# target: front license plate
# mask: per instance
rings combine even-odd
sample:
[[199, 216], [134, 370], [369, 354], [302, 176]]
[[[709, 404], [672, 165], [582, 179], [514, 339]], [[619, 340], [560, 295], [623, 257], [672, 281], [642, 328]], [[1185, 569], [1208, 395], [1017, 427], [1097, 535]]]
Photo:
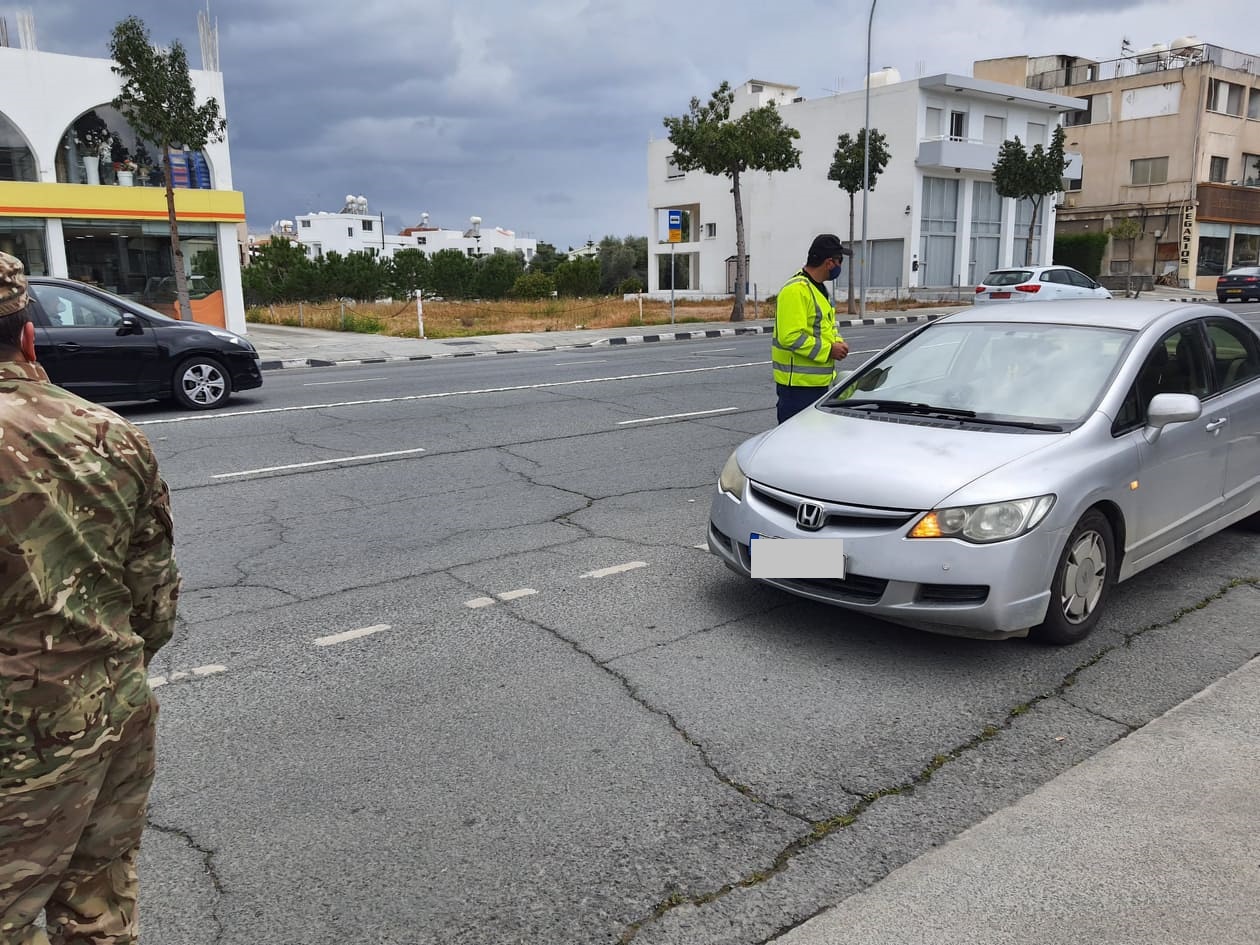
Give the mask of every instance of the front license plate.
[[1009, 292], [990, 292], [990, 299], [1011, 299], [1011, 293]]
[[753, 533], [750, 538], [751, 576], [756, 579], [800, 580], [807, 579], [844, 579], [846, 572], [847, 560], [844, 554], [843, 539], [827, 538], [780, 538]]

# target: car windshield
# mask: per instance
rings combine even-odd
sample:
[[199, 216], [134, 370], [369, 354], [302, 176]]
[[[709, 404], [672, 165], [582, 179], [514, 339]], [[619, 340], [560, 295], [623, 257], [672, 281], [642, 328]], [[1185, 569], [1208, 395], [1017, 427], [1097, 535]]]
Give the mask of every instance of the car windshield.
[[931, 325], [887, 354], [864, 367], [826, 400], [822, 406], [868, 411], [928, 414], [965, 419], [1061, 428], [1079, 423], [1093, 410], [1121, 362], [1134, 336], [1132, 331], [1101, 327], [1030, 323], [941, 323]]
[[982, 284], [990, 286], [1011, 286], [1023, 283], [1032, 278], [1033, 273], [1029, 270], [999, 270], [988, 273]]

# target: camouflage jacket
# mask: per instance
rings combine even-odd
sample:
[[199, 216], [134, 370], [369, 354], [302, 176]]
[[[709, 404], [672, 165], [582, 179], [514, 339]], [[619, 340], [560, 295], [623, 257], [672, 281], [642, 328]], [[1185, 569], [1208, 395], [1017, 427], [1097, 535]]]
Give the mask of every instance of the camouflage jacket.
[[95, 753], [104, 744], [117, 739], [122, 723], [150, 698], [146, 669], [148, 659], [172, 634], [180, 581], [173, 553], [169, 494], [148, 441], [136, 428], [116, 414], [51, 384], [42, 368], [30, 362], [0, 360], [0, 793], [31, 790], [58, 780], [66, 767]]

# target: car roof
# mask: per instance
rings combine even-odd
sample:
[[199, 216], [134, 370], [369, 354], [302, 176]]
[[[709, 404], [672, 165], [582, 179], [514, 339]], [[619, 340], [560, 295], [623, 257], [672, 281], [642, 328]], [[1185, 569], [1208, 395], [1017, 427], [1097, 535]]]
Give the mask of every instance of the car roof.
[[1178, 314], [1186, 318], [1217, 316], [1234, 317], [1214, 306], [1164, 300], [1131, 300], [1071, 299], [1039, 302], [1034, 305], [1005, 306], [1001, 305], [984, 305], [969, 311], [958, 312], [939, 320], [955, 323], [1064, 324], [1141, 331], [1170, 315]]
[[1001, 272], [1024, 271], [1039, 271], [1061, 269], [1072, 269], [1073, 267], [1055, 264], [1047, 266], [1030, 265], [1026, 266], [1015, 265], [997, 268], [989, 271], [989, 274]]

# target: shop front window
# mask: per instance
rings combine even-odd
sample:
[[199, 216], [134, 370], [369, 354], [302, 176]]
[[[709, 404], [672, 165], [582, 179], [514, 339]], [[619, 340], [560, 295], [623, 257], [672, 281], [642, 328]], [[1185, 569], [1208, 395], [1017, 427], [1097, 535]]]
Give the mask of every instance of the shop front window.
[[[177, 297], [169, 228], [166, 222], [85, 221], [66, 219], [63, 224], [68, 273], [71, 278], [100, 287], [171, 314]], [[180, 240], [188, 276], [189, 293], [192, 300], [203, 299], [220, 289], [219, 264], [214, 224], [185, 223], [180, 225]]]
[[45, 246], [46, 225], [43, 220], [15, 218], [0, 218], [0, 251], [16, 257], [22, 261], [28, 275], [48, 275], [47, 257]]
[[1200, 236], [1198, 260], [1196, 272], [1197, 276], [1212, 276], [1222, 274], [1225, 270], [1225, 263], [1228, 241], [1228, 237], [1214, 237]]
[[1231, 268], [1260, 265], [1260, 233], [1242, 233], [1236, 232], [1234, 237], [1233, 252], [1231, 264]]
[[[113, 106], [103, 105], [82, 114], [63, 135], [55, 162], [58, 182], [136, 186], [165, 187], [165, 174], [160, 147], [141, 140], [122, 115]], [[171, 183], [175, 188], [212, 189], [213, 183], [209, 165], [202, 153], [171, 148]]]
[[13, 181], [37, 181], [38, 177], [35, 159], [20, 131], [6, 116], [0, 114], [0, 180]]

